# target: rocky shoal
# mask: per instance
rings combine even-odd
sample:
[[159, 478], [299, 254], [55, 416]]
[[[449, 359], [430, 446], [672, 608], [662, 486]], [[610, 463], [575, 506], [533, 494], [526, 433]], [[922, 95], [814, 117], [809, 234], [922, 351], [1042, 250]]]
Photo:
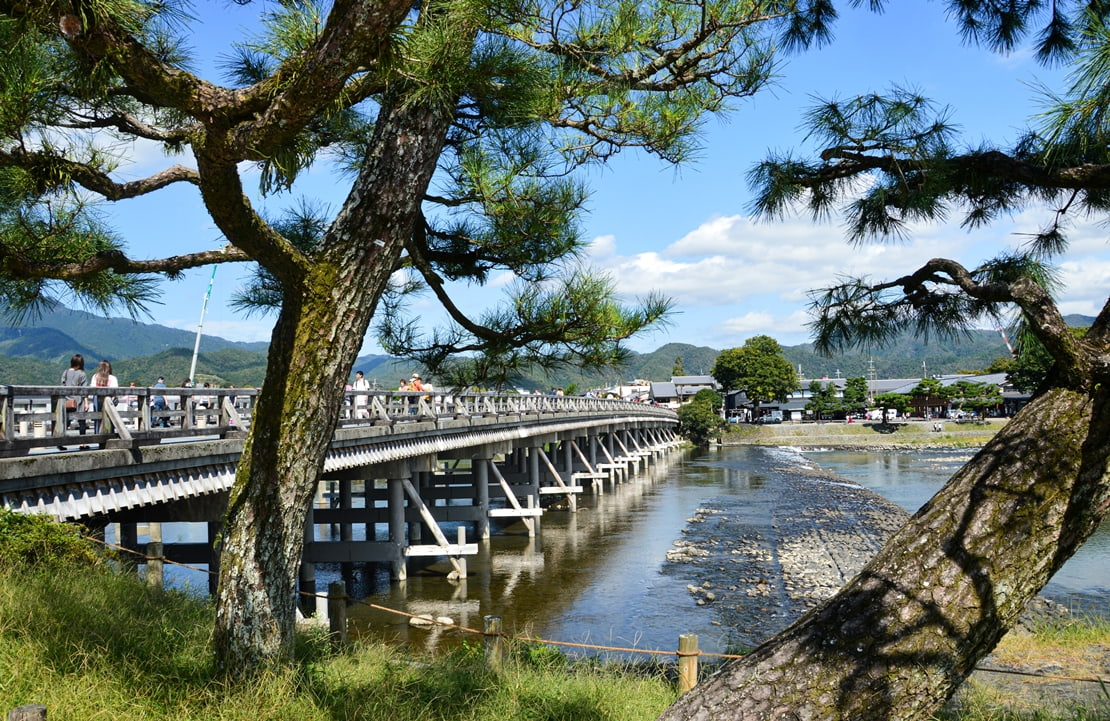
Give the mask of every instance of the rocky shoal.
[[[692, 602], [715, 614], [714, 623], [729, 631], [728, 646], [736, 650], [754, 647], [832, 595], [857, 573], [910, 514], [899, 506], [798, 456], [789, 466], [775, 467], [751, 481], [754, 499], [742, 501], [725, 495], [704, 501], [669, 551], [662, 573], [692, 580], [687, 586]], [[1058, 613], [1048, 601], [1049, 609], [1039, 608], [1038, 613]]]

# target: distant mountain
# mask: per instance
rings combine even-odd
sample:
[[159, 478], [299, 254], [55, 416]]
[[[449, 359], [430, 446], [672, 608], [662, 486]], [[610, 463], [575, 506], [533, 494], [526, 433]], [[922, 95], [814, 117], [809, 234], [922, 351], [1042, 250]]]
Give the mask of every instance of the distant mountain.
[[920, 378], [926, 375], [948, 374], [987, 368], [995, 359], [1010, 357], [1010, 352], [1001, 334], [995, 331], [975, 330], [967, 337], [952, 341], [930, 340], [926, 342], [910, 334], [903, 334], [891, 344], [872, 353], [856, 352], [827, 357], [816, 354], [811, 343], [784, 348], [785, 356], [805, 378], [865, 377], [888, 378]]
[[22, 357], [13, 357], [0, 355], [0, 384], [33, 385], [57, 385], [60, 381], [61, 374], [68, 365], [68, 357], [64, 363], [57, 363], [28, 356]]
[[[108, 359], [114, 363], [118, 360], [153, 355], [171, 348], [193, 348], [196, 336], [194, 332], [122, 318], [107, 318], [90, 313], [57, 305], [34, 321], [33, 325], [0, 327], [0, 338], [17, 340], [21, 338], [26, 340], [11, 347], [0, 345], [0, 354], [12, 356], [33, 356], [44, 360], [65, 361], [75, 352], [83, 352], [87, 362]], [[231, 341], [211, 335], [203, 335], [202, 347], [206, 352], [231, 348], [264, 353], [269, 344], [262, 342], [247, 343]]]
[[67, 334], [55, 328], [47, 327], [0, 327], [0, 355], [12, 357], [30, 357], [66, 366], [74, 353], [81, 353], [87, 359], [100, 357], [102, 353], [79, 342]]
[[[90, 372], [100, 358], [110, 359], [121, 384], [150, 385], [161, 375], [168, 385], [178, 385], [188, 376], [195, 334], [154, 324], [137, 323], [124, 319], [108, 319], [59, 307], [36, 322], [35, 327], [0, 327], [0, 383], [55, 385], [74, 351], [84, 353]], [[888, 346], [870, 353], [856, 352], [825, 358], [814, 353], [812, 343], [784, 347], [785, 356], [805, 378], [843, 377], [910, 378], [987, 368], [996, 359], [1010, 356], [1001, 332], [978, 330], [955, 342], [923, 341], [907, 333]], [[709, 374], [719, 349], [670, 342], [651, 353], [633, 354], [624, 369], [595, 374], [564, 370], [549, 374], [536, 373], [517, 379], [514, 385], [529, 390], [576, 386], [581, 389], [614, 385], [634, 379], [668, 380], [680, 358], [684, 375]], [[267, 343], [237, 343], [213, 336], [204, 336], [197, 362], [196, 380], [220, 385], [259, 386], [265, 377]], [[408, 378], [415, 369], [410, 362], [383, 355], [368, 355], [357, 358], [353, 370], [362, 370], [371, 383], [382, 389], [395, 388], [401, 378]], [[1090, 326], [1095, 318], [1071, 314], [1064, 319], [1072, 326]]]
[[[233, 348], [225, 348], [218, 350], [197, 354], [196, 383], [208, 382], [219, 386], [234, 385], [240, 387], [252, 387], [261, 385], [265, 377], [267, 357], [264, 353]], [[152, 385], [158, 377], [164, 377], [167, 386], [179, 386], [188, 378], [192, 357], [192, 348], [172, 348], [151, 356], [123, 360], [113, 363], [113, 370], [122, 386], [132, 381], [141, 386]]]

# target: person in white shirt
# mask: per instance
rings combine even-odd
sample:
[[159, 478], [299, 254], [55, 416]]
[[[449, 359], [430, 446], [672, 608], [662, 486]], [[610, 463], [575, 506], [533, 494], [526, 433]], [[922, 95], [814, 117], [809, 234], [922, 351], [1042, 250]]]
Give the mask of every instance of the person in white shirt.
[[352, 385], [352, 389], [357, 393], [354, 397], [355, 415], [356, 418], [369, 418], [368, 401], [368, 395], [357, 392], [370, 390], [370, 384], [365, 378], [361, 370], [356, 372], [355, 379]]
[[[112, 374], [112, 367], [110, 362], [106, 360], [101, 360], [91, 380], [90, 385], [96, 387], [118, 388], [119, 384], [116, 376]], [[98, 412], [102, 410], [102, 406], [105, 402], [105, 397], [99, 396], [93, 396], [94, 410]], [[100, 419], [94, 419], [94, 434], [99, 433], [100, 427]], [[112, 402], [110, 398], [106, 402]]]

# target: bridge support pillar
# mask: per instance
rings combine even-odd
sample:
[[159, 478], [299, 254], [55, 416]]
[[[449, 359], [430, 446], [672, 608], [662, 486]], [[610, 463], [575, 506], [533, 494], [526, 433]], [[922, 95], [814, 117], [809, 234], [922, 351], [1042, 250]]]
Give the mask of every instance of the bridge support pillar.
[[[338, 498], [340, 509], [348, 510], [352, 508], [352, 481], [348, 479], [338, 480], [339, 500]], [[339, 528], [340, 540], [346, 542], [353, 540], [353, 526], [349, 523], [341, 523]]]
[[[413, 521], [408, 521], [407, 533], [410, 545], [419, 545], [423, 539], [423, 534], [424, 524], [420, 519]], [[414, 484], [420, 493], [421, 497], [427, 497], [424, 492], [430, 485], [429, 473], [418, 471], [413, 474], [415, 483]]]
[[118, 545], [130, 552], [125, 552], [120, 555], [121, 564], [130, 570], [136, 570], [139, 564], [139, 557], [133, 553], [138, 550], [138, 524], [133, 522], [118, 523]]
[[490, 533], [489, 511], [490, 507], [489, 478], [489, 464], [493, 463], [492, 458], [474, 458], [472, 462], [473, 466], [473, 479], [475, 486], [475, 503], [479, 510], [478, 518], [475, 523], [475, 535], [478, 540], [489, 540]]
[[540, 498], [541, 475], [540, 470], [540, 456], [538, 447], [528, 448], [528, 484], [532, 490], [530, 494]]
[[396, 556], [391, 563], [391, 579], [398, 581], [403, 581], [407, 579], [407, 562], [403, 552], [406, 544], [405, 525], [405, 495], [403, 478], [388, 478], [387, 484], [389, 541], [395, 546]]

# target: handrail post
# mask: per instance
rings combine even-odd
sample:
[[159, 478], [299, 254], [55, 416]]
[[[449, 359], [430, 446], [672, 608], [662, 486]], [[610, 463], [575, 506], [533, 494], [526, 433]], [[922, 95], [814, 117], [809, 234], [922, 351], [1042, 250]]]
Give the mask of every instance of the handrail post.
[[680, 634], [679, 639], [678, 657], [679, 677], [678, 689], [681, 694], [691, 690], [697, 685], [698, 675], [698, 657], [700, 653], [698, 649], [698, 636], [694, 634]]

